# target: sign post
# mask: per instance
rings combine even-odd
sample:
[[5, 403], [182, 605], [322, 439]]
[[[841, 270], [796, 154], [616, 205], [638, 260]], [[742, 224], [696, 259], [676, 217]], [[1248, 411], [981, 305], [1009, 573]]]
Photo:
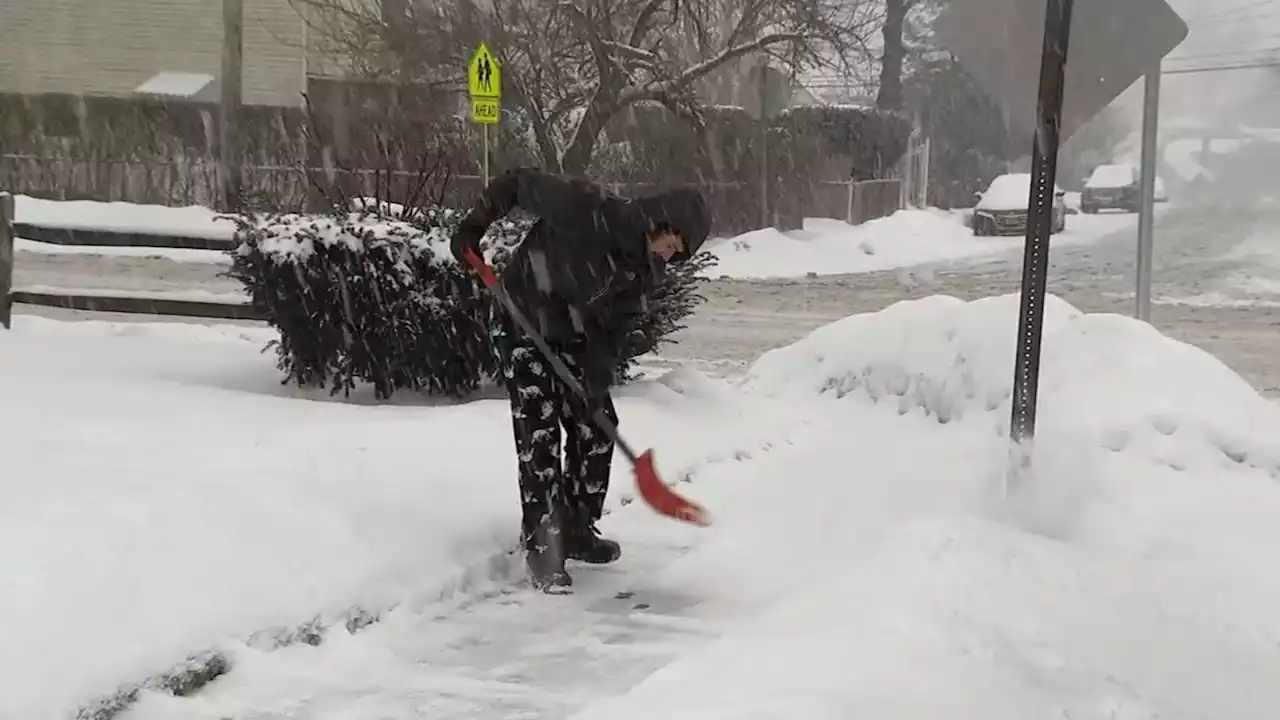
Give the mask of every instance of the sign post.
[[[1160, 60], [1187, 38], [1187, 25], [1163, 0], [952, 0], [939, 28], [943, 46], [954, 53], [983, 90], [1003, 109], [1006, 128], [1016, 141], [1032, 144], [1033, 156], [1010, 426], [1015, 461], [1008, 480], [1020, 474], [1030, 462], [1029, 444], [1034, 435], [1053, 200], [1058, 147], [1138, 79], [1158, 70]], [[1148, 81], [1148, 127], [1154, 140], [1154, 83]], [[1154, 181], [1154, 172], [1145, 173], [1144, 196]], [[1150, 223], [1143, 232], [1149, 246]], [[1067, 64], [1068, 39], [1072, 58]]]
[[498, 124], [501, 116], [502, 76], [501, 66], [491, 52], [485, 43], [481, 43], [474, 52], [468, 67], [468, 87], [471, 109], [470, 117], [473, 122], [481, 126], [483, 141], [483, 180], [486, 188], [489, 182], [490, 174], [489, 126]]
[[1155, 180], [1157, 172], [1157, 138], [1161, 72], [1158, 66], [1144, 78], [1144, 99], [1141, 142], [1140, 206], [1135, 299], [1136, 305], [1136, 318], [1144, 322], [1150, 322], [1153, 251]]
[[1074, 0], [1048, 0], [1044, 26], [1036, 118], [1039, 131], [1033, 135], [1032, 175], [1023, 264], [1021, 303], [1015, 361], [1010, 438], [1019, 445], [1034, 435], [1040, 351], [1049, 250], [1056, 183], [1057, 158], [1059, 149], [1066, 67]]

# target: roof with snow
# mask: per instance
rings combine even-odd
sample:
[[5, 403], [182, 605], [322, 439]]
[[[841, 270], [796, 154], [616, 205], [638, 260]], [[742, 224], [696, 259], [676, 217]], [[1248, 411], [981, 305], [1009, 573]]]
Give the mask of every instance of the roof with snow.
[[153, 75], [133, 90], [135, 94], [196, 101], [216, 101], [219, 90], [219, 84], [216, 77], [210, 74], [166, 71], [162, 71]]

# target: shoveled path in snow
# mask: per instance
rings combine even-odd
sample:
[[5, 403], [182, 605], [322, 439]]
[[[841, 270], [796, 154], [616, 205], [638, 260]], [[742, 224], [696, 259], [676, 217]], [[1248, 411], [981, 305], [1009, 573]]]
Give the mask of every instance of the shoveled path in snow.
[[622, 513], [629, 516], [610, 526], [628, 540], [622, 561], [610, 566], [571, 566], [575, 584], [573, 594], [546, 596], [516, 584], [521, 569], [510, 559], [499, 575], [482, 581], [483, 590], [464, 593], [458, 600], [402, 607], [357, 634], [333, 633], [320, 646], [299, 645], [269, 652], [234, 647], [234, 670], [189, 699], [146, 693], [120, 720], [291, 720], [303, 718], [428, 718], [443, 720], [470, 718], [565, 718], [604, 698], [623, 693], [663, 666], [723, 634], [722, 622], [698, 609], [699, 598], [647, 585], [646, 580], [688, 551], [689, 531], [646, 513]]

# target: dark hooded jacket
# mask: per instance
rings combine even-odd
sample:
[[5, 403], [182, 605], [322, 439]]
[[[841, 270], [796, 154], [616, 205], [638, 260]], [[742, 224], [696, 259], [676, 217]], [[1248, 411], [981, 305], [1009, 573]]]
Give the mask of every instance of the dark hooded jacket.
[[627, 327], [627, 313], [639, 312], [663, 275], [662, 261], [648, 253], [648, 237], [658, 230], [669, 229], [681, 235], [686, 249], [670, 261], [683, 262], [697, 252], [710, 233], [710, 219], [702, 195], [693, 189], [675, 189], [640, 198], [623, 198], [608, 193], [595, 184], [527, 169], [514, 169], [493, 180], [455, 232], [452, 245], [456, 257], [467, 247], [475, 249], [491, 224], [518, 207], [538, 218], [510, 259], [501, 281], [513, 301], [549, 341], [562, 343], [586, 340], [590, 352], [600, 362], [616, 362], [616, 358], [598, 357], [618, 352], [618, 331]]

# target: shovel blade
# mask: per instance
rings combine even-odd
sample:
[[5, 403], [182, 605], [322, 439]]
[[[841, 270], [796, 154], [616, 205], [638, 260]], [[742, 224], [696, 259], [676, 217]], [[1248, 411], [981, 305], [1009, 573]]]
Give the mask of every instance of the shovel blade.
[[682, 497], [662, 482], [658, 474], [650, 451], [645, 451], [636, 461], [634, 466], [639, 493], [644, 501], [658, 513], [692, 524], [705, 527], [711, 524], [710, 516], [704, 508]]

